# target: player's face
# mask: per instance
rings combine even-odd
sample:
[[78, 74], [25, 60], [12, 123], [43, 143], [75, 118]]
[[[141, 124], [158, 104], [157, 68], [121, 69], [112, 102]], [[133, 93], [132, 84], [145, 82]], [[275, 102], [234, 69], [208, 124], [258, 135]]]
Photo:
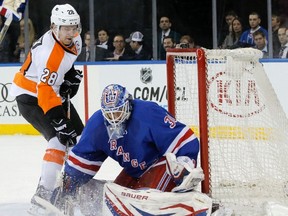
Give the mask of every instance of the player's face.
[[58, 35], [60, 42], [61, 42], [65, 45], [67, 45], [67, 46], [71, 44], [74, 37], [78, 31], [77, 25], [74, 25], [70, 26], [61, 26], [59, 29], [59, 35]]
[[120, 112], [107, 113], [106, 116], [108, 119], [114, 121], [115, 123], [119, 122], [120, 118], [123, 113], [123, 112], [118, 111]]

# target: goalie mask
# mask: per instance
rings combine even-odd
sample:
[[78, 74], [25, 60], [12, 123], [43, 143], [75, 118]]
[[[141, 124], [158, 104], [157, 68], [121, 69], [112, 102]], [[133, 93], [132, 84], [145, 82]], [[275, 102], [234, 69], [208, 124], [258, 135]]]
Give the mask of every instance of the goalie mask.
[[132, 100], [132, 96], [126, 89], [126, 88], [116, 84], [113, 84], [106, 86], [102, 93], [101, 102], [101, 110], [104, 117], [107, 123], [107, 128], [108, 134], [110, 139], [117, 139], [123, 137], [123, 136], [125, 132], [125, 122], [129, 119], [131, 112], [131, 106], [130, 101]]
[[51, 16], [50, 21], [51, 19], [51, 26], [53, 23], [56, 27], [53, 30], [54, 33], [58, 40], [59, 40], [59, 30], [61, 26], [77, 26], [77, 31], [80, 35], [81, 31], [81, 28], [80, 17], [75, 9], [69, 4], [64, 4], [62, 5], [57, 5], [52, 9]]

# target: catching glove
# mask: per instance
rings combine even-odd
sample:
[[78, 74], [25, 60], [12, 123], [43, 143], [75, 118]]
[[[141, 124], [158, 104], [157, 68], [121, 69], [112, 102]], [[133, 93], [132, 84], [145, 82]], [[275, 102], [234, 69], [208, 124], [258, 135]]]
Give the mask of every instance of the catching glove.
[[66, 146], [67, 143], [69, 147], [70, 147], [75, 145], [77, 141], [76, 138], [77, 138], [77, 134], [75, 130], [72, 125], [71, 121], [69, 119], [65, 119], [63, 118], [61, 119], [56, 119], [52, 120], [51, 125], [55, 128], [57, 137], [62, 144]]
[[70, 94], [70, 98], [74, 97], [78, 91], [79, 87], [80, 84], [83, 77], [82, 71], [78, 70], [75, 70], [73, 66], [69, 71], [65, 74], [64, 81], [60, 87], [60, 94], [63, 98], [67, 98], [67, 95]]
[[190, 158], [186, 156], [181, 156], [176, 158], [175, 154], [171, 153], [167, 153], [166, 156], [166, 170], [169, 175], [173, 177], [174, 181], [177, 186], [171, 190], [173, 191], [171, 192], [184, 192], [193, 190], [204, 178], [204, 174], [202, 168], [198, 167], [199, 168], [194, 168], [194, 164]]

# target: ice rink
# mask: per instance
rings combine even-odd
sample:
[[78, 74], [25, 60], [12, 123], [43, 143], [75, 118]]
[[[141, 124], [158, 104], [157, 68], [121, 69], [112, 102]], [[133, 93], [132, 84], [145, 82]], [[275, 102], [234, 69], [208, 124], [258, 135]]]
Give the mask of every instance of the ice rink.
[[[46, 146], [46, 140], [41, 136], [32, 136], [18, 135], [10, 136], [1, 135], [0, 138], [0, 188], [0, 216], [23, 216], [30, 215], [26, 212], [29, 207], [30, 200], [36, 189], [41, 170], [41, 166], [42, 158], [44, 154]], [[107, 159], [96, 176], [99, 179], [113, 180], [117, 175], [121, 169], [118, 164], [110, 159]]]

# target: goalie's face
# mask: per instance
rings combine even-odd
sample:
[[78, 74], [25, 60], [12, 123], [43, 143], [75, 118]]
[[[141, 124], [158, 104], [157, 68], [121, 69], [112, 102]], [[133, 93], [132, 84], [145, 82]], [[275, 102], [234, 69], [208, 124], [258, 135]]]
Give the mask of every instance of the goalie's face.
[[130, 114], [129, 105], [129, 101], [126, 101], [124, 104], [118, 107], [112, 108], [102, 108], [102, 113], [104, 117], [109, 123], [111, 125], [115, 127], [119, 126], [120, 125], [126, 120], [129, 118]]

